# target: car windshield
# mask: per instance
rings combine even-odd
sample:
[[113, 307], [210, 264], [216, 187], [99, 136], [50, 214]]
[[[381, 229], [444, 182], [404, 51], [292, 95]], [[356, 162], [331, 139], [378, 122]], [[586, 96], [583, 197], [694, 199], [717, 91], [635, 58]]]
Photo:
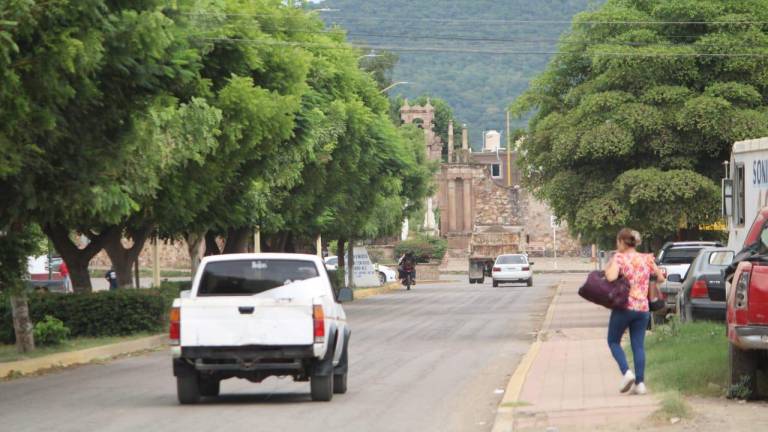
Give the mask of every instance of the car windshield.
[[210, 296], [253, 295], [297, 281], [318, 277], [319, 273], [314, 263], [310, 261], [302, 260], [255, 259], [257, 260], [241, 260], [212, 262], [205, 265], [198, 292], [198, 296]]
[[676, 248], [672, 249], [669, 249], [663, 253], [661, 260], [661, 264], [691, 264], [698, 254], [701, 248]]
[[497, 264], [526, 264], [527, 260], [524, 256], [520, 255], [504, 255], [497, 258]]

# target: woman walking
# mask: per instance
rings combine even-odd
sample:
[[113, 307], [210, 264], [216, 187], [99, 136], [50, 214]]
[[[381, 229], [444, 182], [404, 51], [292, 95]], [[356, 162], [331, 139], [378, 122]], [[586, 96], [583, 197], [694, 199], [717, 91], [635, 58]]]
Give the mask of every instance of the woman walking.
[[[611, 312], [608, 329], [608, 344], [612, 354], [616, 361], [623, 376], [620, 389], [623, 394], [631, 389], [633, 394], [645, 394], [647, 390], [644, 383], [645, 355], [644, 344], [645, 334], [650, 317], [648, 298], [649, 282], [652, 274], [656, 275], [658, 283], [663, 283], [665, 279], [663, 272], [656, 266], [653, 255], [638, 253], [636, 249], [641, 243], [641, 237], [638, 232], [624, 227], [618, 234], [616, 242], [617, 252], [606, 270], [606, 280], [615, 281], [622, 275], [630, 283], [630, 288], [627, 309], [615, 309]], [[621, 339], [627, 329], [629, 329], [632, 350], [635, 368], [635, 374], [628, 367], [625, 353], [621, 345]]]

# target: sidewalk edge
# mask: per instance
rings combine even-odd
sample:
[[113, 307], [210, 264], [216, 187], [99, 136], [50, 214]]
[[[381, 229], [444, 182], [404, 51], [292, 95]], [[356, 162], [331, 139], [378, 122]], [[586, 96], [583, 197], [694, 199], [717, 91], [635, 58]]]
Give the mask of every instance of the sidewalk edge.
[[116, 356], [158, 348], [167, 343], [167, 335], [161, 334], [139, 339], [90, 348], [82, 350], [59, 353], [32, 359], [0, 363], [0, 379], [12, 378], [21, 375], [28, 375], [48, 369], [87, 363], [97, 360], [107, 359]]
[[542, 344], [542, 335], [549, 329], [554, 313], [555, 305], [555, 301], [561, 292], [564, 281], [561, 280], [558, 284], [557, 288], [549, 304], [541, 329], [538, 333], [536, 339], [521, 360], [510, 379], [508, 383], [502, 400], [498, 405], [493, 427], [491, 432], [508, 432], [514, 430], [514, 420], [515, 404], [519, 402], [519, 397], [528, 374], [534, 362], [537, 357]]

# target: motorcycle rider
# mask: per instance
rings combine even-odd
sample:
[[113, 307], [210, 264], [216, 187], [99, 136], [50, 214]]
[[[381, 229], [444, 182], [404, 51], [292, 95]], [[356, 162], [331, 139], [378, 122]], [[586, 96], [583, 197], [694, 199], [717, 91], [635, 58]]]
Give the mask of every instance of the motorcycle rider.
[[412, 251], [408, 251], [399, 259], [398, 263], [399, 279], [404, 280], [407, 275], [410, 274], [412, 283], [415, 285], [416, 273], [415, 268], [416, 264], [416, 260], [414, 255]]

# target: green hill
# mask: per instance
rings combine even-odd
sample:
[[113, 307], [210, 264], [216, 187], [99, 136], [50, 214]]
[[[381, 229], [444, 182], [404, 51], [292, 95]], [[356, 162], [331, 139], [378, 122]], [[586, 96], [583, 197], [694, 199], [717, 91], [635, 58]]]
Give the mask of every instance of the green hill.
[[587, 0], [510, 0], [502, 1], [472, 0], [378, 0], [374, 1], [346, 0], [327, 0], [314, 6], [335, 11], [319, 12], [328, 24], [337, 24], [348, 30], [349, 39], [356, 44], [391, 49], [401, 57], [394, 71], [394, 81], [407, 81], [412, 84], [398, 86], [390, 92], [412, 98], [425, 93], [446, 99], [454, 109], [457, 117], [468, 124], [473, 144], [480, 145], [483, 129], [504, 130], [504, 108], [526, 89], [530, 80], [543, 70], [551, 55], [546, 54], [557, 50], [557, 38], [571, 27], [566, 23], [543, 23], [539, 21], [569, 21], [573, 15], [598, 2]]

